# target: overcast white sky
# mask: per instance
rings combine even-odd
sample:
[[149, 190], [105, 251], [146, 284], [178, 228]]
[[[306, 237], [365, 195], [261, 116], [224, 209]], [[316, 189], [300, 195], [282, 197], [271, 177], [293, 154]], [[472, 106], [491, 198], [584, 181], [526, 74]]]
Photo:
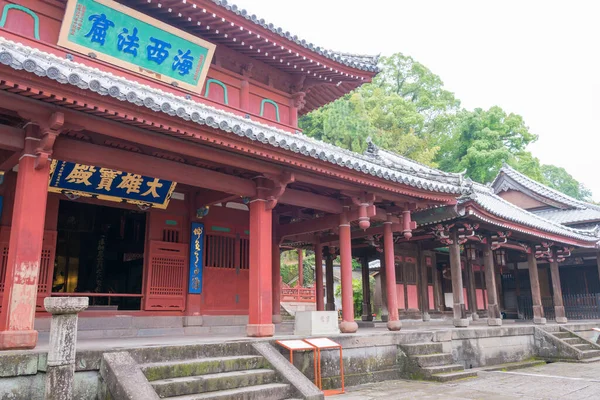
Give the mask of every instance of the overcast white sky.
[[441, 77], [447, 89], [455, 93], [465, 108], [500, 106], [506, 111], [521, 114], [532, 132], [539, 135], [539, 141], [529, 148], [543, 162], [561, 166], [593, 191], [595, 200], [600, 200], [600, 182], [599, 175], [600, 153], [598, 136], [600, 129], [600, 2], [592, 0], [537, 1], [531, 0], [383, 0], [376, 1], [336, 0], [230, 0], [235, 4], [278, 26], [318, 45], [335, 50], [355, 53], [388, 55], [399, 51], [416, 59]]

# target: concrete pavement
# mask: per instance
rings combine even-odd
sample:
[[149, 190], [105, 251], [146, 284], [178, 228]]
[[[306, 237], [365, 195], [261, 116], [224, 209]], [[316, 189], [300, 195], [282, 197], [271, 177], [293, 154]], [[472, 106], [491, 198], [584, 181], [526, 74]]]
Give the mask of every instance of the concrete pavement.
[[346, 394], [328, 397], [333, 400], [410, 399], [443, 399], [447, 400], [472, 399], [498, 400], [503, 399], [524, 399], [528, 400], [547, 399], [591, 400], [600, 398], [600, 363], [583, 364], [565, 363], [555, 363], [513, 371], [480, 372], [478, 378], [470, 379], [444, 384], [420, 381], [409, 381], [405, 380], [384, 382], [349, 388]]

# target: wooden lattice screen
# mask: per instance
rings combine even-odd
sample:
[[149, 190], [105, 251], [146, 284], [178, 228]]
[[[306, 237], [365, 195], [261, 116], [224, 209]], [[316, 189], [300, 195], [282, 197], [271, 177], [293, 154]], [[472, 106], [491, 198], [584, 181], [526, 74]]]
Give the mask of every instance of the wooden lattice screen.
[[[43, 241], [38, 280], [36, 307], [36, 311], [44, 311], [43, 303], [44, 298], [49, 296], [51, 292], [54, 267], [57, 231], [45, 231]], [[2, 298], [4, 293], [8, 260], [9, 245], [10, 227], [2, 227], [0, 234], [0, 306], [1, 308]]]
[[185, 301], [186, 277], [188, 269], [188, 245], [186, 244], [157, 241], [150, 241], [148, 272], [147, 280], [149, 283], [146, 287], [144, 306], [144, 310], [174, 310], [172, 311], [184, 310], [185, 306]]

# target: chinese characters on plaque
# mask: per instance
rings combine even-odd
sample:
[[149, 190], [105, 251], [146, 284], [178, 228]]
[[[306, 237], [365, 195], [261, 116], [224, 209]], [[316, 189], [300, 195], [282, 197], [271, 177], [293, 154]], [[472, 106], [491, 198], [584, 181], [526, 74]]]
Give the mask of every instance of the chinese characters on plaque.
[[145, 176], [117, 170], [57, 160], [53, 160], [49, 185], [49, 191], [68, 195], [88, 197], [95, 197], [101, 199], [121, 202], [123, 201], [138, 205], [166, 209], [176, 184], [175, 182]]
[[93, 53], [98, 58], [145, 75], [195, 91], [201, 90], [215, 48], [213, 44], [110, 0], [69, 0], [60, 34], [59, 45], [86, 54]]
[[193, 222], [191, 229], [190, 252], [190, 275], [188, 292], [192, 294], [201, 294], [202, 292], [203, 253], [204, 235], [204, 224]]

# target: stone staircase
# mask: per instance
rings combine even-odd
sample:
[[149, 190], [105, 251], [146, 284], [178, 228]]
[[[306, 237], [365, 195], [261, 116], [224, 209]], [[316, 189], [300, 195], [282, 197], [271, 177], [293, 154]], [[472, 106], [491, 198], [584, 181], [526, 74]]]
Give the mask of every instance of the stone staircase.
[[400, 346], [408, 356], [415, 363], [420, 375], [425, 379], [440, 382], [448, 382], [477, 376], [477, 371], [466, 371], [462, 365], [458, 364], [454, 364], [451, 353], [443, 353], [443, 343], [430, 342], [432, 343], [424, 343], [408, 344]]
[[142, 371], [160, 398], [182, 400], [277, 400], [290, 399], [293, 391], [290, 385], [281, 381], [276, 372], [262, 356], [250, 355], [213, 357], [194, 359], [149, 363], [140, 365]]
[[600, 346], [594, 344], [585, 340], [578, 336], [568, 331], [564, 330], [561, 330], [556, 332], [548, 332], [551, 334], [562, 342], [567, 344], [573, 347], [577, 350], [578, 354], [577, 359], [583, 362], [588, 361], [596, 361], [600, 360]]

